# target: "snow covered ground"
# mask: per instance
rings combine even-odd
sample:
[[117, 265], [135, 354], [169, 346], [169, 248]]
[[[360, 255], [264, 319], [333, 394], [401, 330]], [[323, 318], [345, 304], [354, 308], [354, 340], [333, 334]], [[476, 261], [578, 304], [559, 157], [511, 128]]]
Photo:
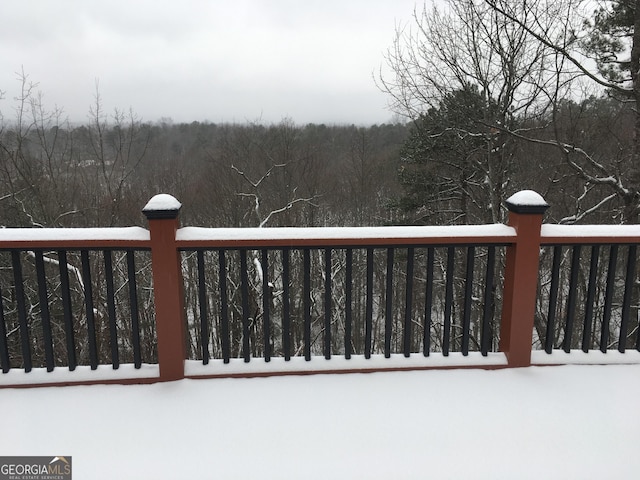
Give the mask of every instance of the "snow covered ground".
[[492, 370], [450, 370], [234, 379], [187, 380], [162, 384], [130, 386], [109, 385], [0, 390], [0, 407], [3, 414], [0, 430], [0, 455], [70, 455], [73, 459], [73, 479], [446, 479], [559, 479], [638, 478], [637, 433], [640, 429], [640, 365], [571, 366]]

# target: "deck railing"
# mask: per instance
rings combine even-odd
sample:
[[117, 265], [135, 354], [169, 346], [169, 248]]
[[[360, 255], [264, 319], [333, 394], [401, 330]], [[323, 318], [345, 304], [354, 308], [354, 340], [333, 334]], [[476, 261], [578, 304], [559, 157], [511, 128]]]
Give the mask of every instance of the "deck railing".
[[178, 244], [189, 279], [185, 281], [185, 293], [194, 309], [188, 315], [192, 335], [189, 372], [208, 374], [278, 371], [282, 369], [351, 369], [355, 361], [371, 360], [370, 365], [402, 366], [409, 358], [414, 365], [421, 359], [435, 363], [432, 357], [447, 357], [455, 353], [465, 357], [475, 351], [483, 364], [504, 361], [504, 355], [489, 355], [496, 352], [502, 287], [496, 274], [498, 259], [515, 236], [512, 229], [503, 225], [485, 225], [446, 228], [420, 227], [325, 229], [255, 229], [233, 230], [185, 228], [178, 231]]
[[[541, 231], [542, 250], [538, 302], [534, 330], [538, 336], [533, 348], [562, 357], [562, 353], [578, 356], [581, 352], [595, 357], [598, 353], [618, 353], [623, 354], [629, 350], [640, 352], [640, 336], [638, 332], [638, 319], [640, 296], [637, 263], [640, 229], [634, 225], [564, 226], [558, 225], [543, 225]], [[535, 359], [544, 359], [546, 355], [536, 354]]]
[[569, 226], [541, 225], [546, 204], [540, 195], [525, 190], [506, 201], [510, 213], [507, 225], [432, 227], [214, 229], [178, 226], [179, 202], [166, 194], [154, 197], [143, 209], [150, 229], [136, 227], [107, 229], [0, 229], [0, 387], [84, 383], [133, 383], [175, 380], [186, 377], [246, 376], [288, 373], [333, 372], [455, 367], [497, 368], [574, 362], [640, 362], [638, 325], [637, 246], [640, 242], [640, 226]]

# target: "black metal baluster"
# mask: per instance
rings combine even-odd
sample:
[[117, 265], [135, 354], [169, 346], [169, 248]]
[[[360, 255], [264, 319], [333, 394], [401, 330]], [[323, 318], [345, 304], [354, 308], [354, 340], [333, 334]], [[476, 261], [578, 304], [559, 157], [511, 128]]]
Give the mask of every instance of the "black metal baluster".
[[352, 351], [351, 341], [352, 337], [352, 294], [353, 272], [353, 251], [351, 248], [347, 248], [346, 253], [346, 267], [345, 290], [345, 327], [344, 340], [345, 358], [350, 360]]
[[305, 360], [310, 362], [311, 358], [311, 308], [310, 261], [310, 250], [306, 247], [303, 251], [303, 297], [304, 319], [304, 344]]
[[91, 369], [93, 370], [97, 369], [98, 363], [98, 356], [96, 340], [96, 334], [94, 310], [92, 287], [92, 279], [91, 275], [88, 250], [81, 250], [81, 256], [82, 270], [84, 297], [87, 326], [89, 348], [89, 352]]
[[374, 253], [373, 248], [367, 248], [367, 259], [366, 261], [367, 265], [366, 296], [365, 329], [365, 358], [369, 359], [371, 357], [372, 343], [372, 330], [373, 308], [373, 255]]
[[204, 254], [204, 250], [197, 250], [196, 254], [197, 258], [198, 286], [198, 297], [200, 320], [200, 339], [202, 359], [203, 364], [208, 364], [210, 359], [209, 342], [209, 321], [207, 309], [206, 284], [206, 280]]
[[219, 284], [221, 308], [221, 325], [222, 347], [222, 351], [223, 363], [229, 363], [230, 359], [229, 317], [228, 310], [227, 274], [225, 249], [218, 249], [219, 265]]
[[35, 257], [36, 271], [38, 283], [38, 290], [41, 313], [46, 368], [48, 372], [53, 371], [55, 364], [53, 352], [53, 345], [49, 305], [43, 251], [35, 251]]
[[71, 371], [75, 370], [77, 364], [75, 350], [75, 343], [72, 312], [71, 300], [66, 251], [62, 250], [58, 250], [59, 264], [59, 268], [61, 283], [61, 291], [63, 307], [63, 312], [65, 328], [67, 353], [69, 368]]
[[545, 349], [546, 353], [551, 354], [554, 346], [554, 338], [555, 322], [557, 305], [560, 265], [562, 254], [562, 246], [558, 245], [553, 248], [552, 272], [549, 296], [549, 301], [547, 322], [545, 340]]
[[331, 358], [331, 308], [332, 300], [331, 296], [332, 282], [331, 248], [327, 248], [324, 250], [325, 270], [325, 280], [324, 288], [325, 292], [324, 301], [324, 344], [323, 348], [324, 352], [324, 356], [327, 360]]
[[404, 356], [408, 358], [411, 352], [411, 340], [412, 328], [411, 330], [412, 314], [413, 292], [414, 260], [415, 252], [414, 247], [408, 247], [407, 252], [406, 282], [405, 295], [405, 311], [403, 335], [403, 350]]
[[434, 257], [434, 247], [428, 247], [427, 251], [426, 280], [425, 304], [423, 340], [423, 356], [428, 357], [430, 353], [431, 328], [432, 318], [433, 294]]
[[591, 250], [591, 254], [589, 276], [589, 280], [587, 294], [585, 315], [582, 340], [582, 350], [586, 353], [588, 352], [591, 344], [591, 337], [593, 317], [597, 271], [599, 259], [599, 245], [594, 245]]
[[241, 288], [242, 316], [243, 334], [242, 342], [243, 346], [242, 349], [244, 361], [246, 363], [250, 362], [251, 355], [250, 346], [250, 316], [249, 311], [248, 288], [247, 250], [240, 250]]
[[2, 290], [0, 287], [0, 364], [2, 368], [2, 373], [8, 373], [11, 367], [6, 339], [6, 331], [3, 302], [2, 295]]
[[112, 260], [111, 251], [107, 250], [103, 250], [105, 269], [105, 275], [107, 295], [107, 306], [109, 321], [111, 356], [113, 369], [119, 369], [119, 364], [118, 335], [117, 328], [115, 302], [115, 295]]
[[453, 292], [454, 264], [455, 248], [451, 246], [447, 248], [447, 265], [446, 276], [445, 299], [444, 325], [443, 342], [443, 356], [449, 356], [451, 338], [451, 318], [452, 314]]
[[600, 350], [602, 353], [606, 353], [610, 335], [609, 330], [612, 308], [613, 296], [615, 285], [615, 276], [618, 251], [618, 245], [615, 244], [610, 247], [608, 267], [607, 278], [607, 283], [605, 293], [605, 299], [601, 329], [600, 342]]
[[495, 267], [495, 246], [488, 246], [487, 255], [487, 264], [485, 278], [484, 302], [483, 313], [481, 339], [481, 354], [487, 357], [491, 342], [492, 337], [491, 324], [494, 308], [493, 293], [493, 287]]
[[462, 355], [467, 356], [469, 351], [470, 333], [470, 329], [471, 307], [474, 267], [475, 251], [475, 247], [469, 246], [467, 249], [466, 270], [465, 290], [463, 316], [462, 331]]
[[634, 244], [628, 246], [628, 251], [627, 266], [625, 280], [625, 288], [622, 309], [622, 315], [620, 327], [620, 334], [618, 344], [618, 351], [624, 353], [626, 349], [626, 344], [630, 314], [630, 309], [635, 279], [635, 270], [637, 246]]
[[389, 358], [391, 355], [391, 336], [393, 332], [393, 259], [395, 251], [393, 248], [387, 248], [387, 273], [385, 293], [384, 325], [384, 354], [385, 358]]
[[573, 247], [571, 269], [570, 281], [567, 305], [567, 315], [565, 327], [565, 336], [563, 344], [563, 349], [566, 353], [570, 352], [572, 342], [573, 328], [576, 306], [576, 295], [579, 269], [581, 245], [574, 245]]
[[264, 351], [264, 358], [265, 362], [269, 362], [271, 357], [270, 318], [270, 310], [271, 290], [269, 282], [268, 269], [269, 269], [268, 260], [268, 249], [262, 249], [261, 253], [262, 259], [262, 277], [263, 283], [262, 287], [263, 295], [263, 329]]
[[385, 303], [385, 324], [384, 355], [386, 359], [390, 357], [391, 342], [393, 323], [393, 307], [392, 303], [393, 299], [393, 274], [394, 252], [394, 248], [387, 248], [386, 286]]
[[290, 248], [282, 248], [282, 259], [283, 271], [282, 276], [283, 280], [283, 294], [282, 298], [283, 306], [283, 330], [282, 335], [284, 354], [285, 361], [289, 361], [291, 356], [291, 328], [290, 305]]
[[636, 344], [635, 346], [636, 350], [640, 352], [640, 324], [637, 329], [637, 333]]
[[126, 252], [128, 279], [128, 286], [130, 302], [130, 307], [132, 331], [132, 339], [134, 359], [134, 364], [135, 368], [141, 368], [141, 354], [140, 333], [139, 318], [136, 276], [134, 254], [134, 250], [127, 250]]
[[24, 288], [20, 252], [16, 250], [12, 250], [11, 252], [14, 277], [16, 301], [21, 340], [21, 348], [25, 372], [30, 372], [32, 369], [32, 360], [31, 356], [29, 332], [24, 294]]

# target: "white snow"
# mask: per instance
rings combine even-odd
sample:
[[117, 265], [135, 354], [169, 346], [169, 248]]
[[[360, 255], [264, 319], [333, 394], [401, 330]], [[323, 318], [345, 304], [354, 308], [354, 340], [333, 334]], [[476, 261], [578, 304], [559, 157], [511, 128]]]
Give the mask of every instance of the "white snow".
[[[502, 237], [511, 238], [516, 236], [515, 228], [500, 224], [488, 225], [432, 226], [401, 226], [379, 227], [311, 227], [305, 228], [291, 227], [269, 228], [220, 228], [186, 227], [178, 229], [176, 237], [177, 241], [225, 241], [284, 240], [288, 239], [299, 240], [330, 240], [387, 239], [428, 239], [442, 237], [449, 239], [455, 238], [484, 237]], [[493, 240], [488, 238], [489, 243]]]
[[150, 241], [150, 236], [149, 231], [141, 227], [114, 227], [110, 228], [0, 228], [0, 242], [8, 241], [12, 242], [19, 241], [51, 242], [70, 241], [99, 241], [103, 240], [110, 241]]
[[522, 190], [510, 196], [506, 201], [514, 205], [525, 206], [548, 206], [547, 202], [544, 199], [541, 195], [536, 192], [532, 190]]
[[258, 258], [254, 256], [253, 261], [253, 263], [256, 270], [256, 281], [259, 285], [263, 282], [263, 271], [262, 266]]
[[113, 369], [112, 365], [98, 365], [96, 370], [91, 370], [90, 366], [77, 366], [75, 370], [71, 371], [66, 367], [56, 367], [52, 372], [47, 372], [46, 368], [34, 368], [29, 373], [25, 373], [23, 369], [12, 369], [5, 373], [0, 373], [0, 386], [5, 385], [25, 385], [39, 383], [43, 384], [64, 383], [91, 381], [107, 381], [127, 379], [132, 379], [155, 378], [159, 377], [159, 368], [157, 364], [142, 364], [140, 369], [136, 369], [133, 364], [121, 364], [118, 369]]
[[628, 348], [624, 354], [616, 350], [607, 350], [605, 354], [598, 350], [590, 350], [587, 354], [581, 350], [570, 350], [569, 354], [561, 350], [552, 350], [552, 354], [548, 354], [544, 351], [532, 351], [531, 358], [532, 365], [556, 365], [573, 364], [594, 365], [599, 364], [603, 365], [624, 364], [640, 364], [640, 352]]
[[285, 361], [283, 357], [275, 357], [266, 362], [262, 359], [252, 359], [249, 363], [240, 358], [230, 359], [229, 363], [225, 365], [221, 359], [211, 360], [206, 366], [200, 361], [185, 361], [185, 375], [190, 376], [252, 374], [262, 374], [272, 372], [291, 372], [310, 371], [314, 372], [331, 371], [346, 371], [356, 369], [364, 370], [369, 369], [401, 369], [439, 367], [446, 366], [453, 367], [468, 366], [503, 366], [508, 364], [504, 353], [490, 353], [485, 357], [478, 352], [469, 352], [469, 356], [464, 356], [459, 352], [453, 352], [446, 356], [441, 353], [431, 353], [429, 357], [414, 353], [408, 359], [401, 354], [394, 354], [387, 358], [382, 355], [372, 355], [368, 360], [362, 355], [354, 355], [348, 360], [341, 356], [333, 356], [329, 361], [322, 356], [313, 356], [310, 361], [306, 361], [304, 357], [291, 357], [290, 361]]
[[637, 433], [640, 429], [640, 365], [578, 366], [580, 365], [494, 370], [444, 370], [235, 379], [186, 380], [150, 385], [109, 385], [0, 390], [0, 405], [4, 413], [0, 441], [1, 455], [72, 455], [74, 479], [114, 479], [310, 479], [546, 479], [637, 478]]
[[621, 237], [628, 241], [640, 239], [640, 225], [567, 225], [543, 224], [541, 228], [541, 235], [543, 240], [547, 237], [561, 237], [574, 238], [579, 242], [581, 238], [590, 237], [601, 237], [610, 238]]
[[[319, 373], [330, 371], [379, 370], [422, 369], [444, 367], [502, 367], [507, 365], [507, 358], [503, 352], [490, 352], [486, 357], [477, 352], [470, 352], [466, 357], [459, 352], [451, 352], [447, 357], [439, 352], [432, 352], [428, 358], [418, 353], [412, 353], [408, 358], [401, 354], [392, 354], [389, 359], [381, 355], [372, 355], [368, 360], [362, 355], [352, 355], [349, 360], [340, 355], [334, 355], [329, 361], [322, 356], [314, 356], [307, 362], [304, 357], [296, 356], [287, 361], [282, 357], [272, 357], [268, 363], [262, 358], [255, 358], [246, 363], [242, 358], [233, 358], [226, 364], [220, 359], [212, 359], [205, 365], [200, 360], [185, 360], [185, 376], [193, 378], [220, 375], [257, 375], [272, 374], [276, 372], [287, 373], [314, 372]], [[99, 365], [96, 370], [91, 370], [89, 366], [78, 366], [73, 372], [66, 367], [57, 367], [51, 372], [47, 372], [45, 368], [34, 368], [29, 374], [18, 368], [11, 369], [7, 374], [0, 373], [0, 386], [12, 386], [38, 384], [70, 383], [88, 381], [110, 381], [128, 379], [151, 379], [159, 377], [159, 368], [157, 364], [143, 364], [138, 370], [131, 364], [121, 364], [117, 370], [108, 365]], [[580, 350], [571, 350], [569, 354], [561, 350], [553, 350], [551, 354], [541, 351], [533, 351], [531, 357], [531, 365], [609, 365], [640, 364], [640, 352], [631, 349], [622, 354], [616, 350], [609, 350], [605, 353], [591, 349], [587, 354]]]
[[171, 195], [167, 194], [157, 194], [149, 200], [143, 209], [143, 211], [170, 210], [179, 210], [182, 205], [176, 198]]

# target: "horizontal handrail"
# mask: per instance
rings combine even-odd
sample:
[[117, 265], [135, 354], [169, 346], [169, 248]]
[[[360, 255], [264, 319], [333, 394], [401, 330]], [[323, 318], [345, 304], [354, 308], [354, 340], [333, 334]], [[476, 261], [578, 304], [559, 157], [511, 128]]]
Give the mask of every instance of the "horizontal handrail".
[[541, 228], [541, 244], [545, 245], [600, 244], [621, 244], [640, 243], [640, 225], [559, 225], [543, 224]]
[[301, 228], [292, 227], [270, 228], [218, 228], [184, 227], [179, 229], [176, 234], [176, 247], [184, 248], [263, 247], [304, 246], [331, 247], [357, 246], [444, 245], [465, 245], [512, 244], [517, 235], [514, 228], [501, 224], [490, 225], [469, 225], [440, 227], [432, 226], [348, 227], [323, 227]]
[[151, 247], [149, 231], [141, 227], [113, 227], [109, 228], [0, 228], [0, 249], [27, 249], [50, 248], [79, 249], [126, 248], [147, 249]]

